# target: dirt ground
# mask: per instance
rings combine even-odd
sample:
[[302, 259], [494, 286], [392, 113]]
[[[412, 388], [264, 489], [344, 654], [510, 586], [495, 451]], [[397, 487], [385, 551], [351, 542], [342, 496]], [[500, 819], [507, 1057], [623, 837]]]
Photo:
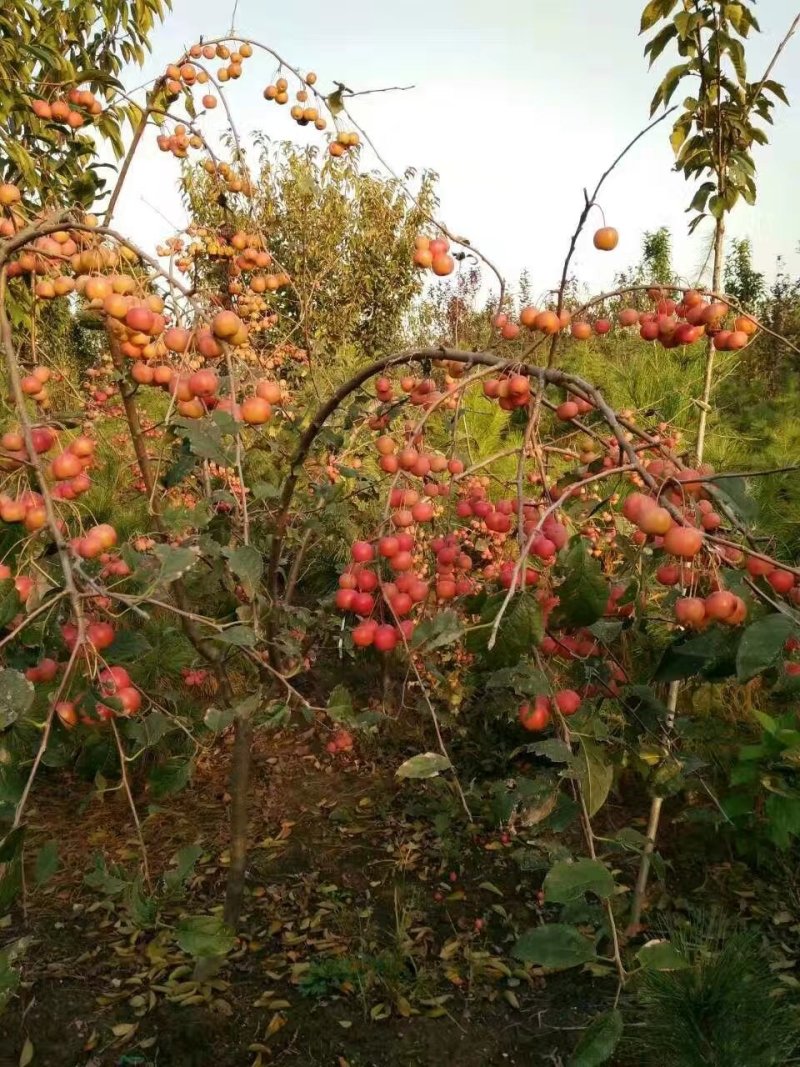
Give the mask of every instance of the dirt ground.
[[[185, 916], [219, 915], [226, 869], [227, 759], [219, 750], [200, 764], [190, 786], [158, 807], [138, 796], [154, 891], [134, 879], [140, 849], [121, 793], [99, 798], [85, 781], [66, 782], [62, 772], [43, 782], [32, 810], [30, 852], [52, 837], [59, 842], [60, 867], [40, 889], [28, 884], [27, 924], [20, 908], [2, 920], [0, 943], [29, 938], [19, 963], [23, 981], [0, 1017], [0, 1067], [239, 1067], [291, 1064], [326, 1067], [423, 1067], [451, 1062], [463, 1067], [563, 1065], [591, 1017], [607, 1008], [617, 989], [610, 966], [606, 978], [571, 971], [547, 975], [512, 959], [511, 948], [518, 935], [540, 917], [539, 877], [521, 870], [513, 855], [517, 841], [461, 825], [438, 837], [429, 819], [416, 815], [410, 786], [399, 784], [388, 768], [355, 757], [330, 759], [309, 739], [272, 736], [256, 751], [246, 913], [238, 941], [218, 971], [196, 973], [194, 960], [178, 943]], [[196, 843], [198, 855], [184, 886], [168, 893], [163, 882], [175, 852]], [[97, 856], [107, 865], [97, 876]]]

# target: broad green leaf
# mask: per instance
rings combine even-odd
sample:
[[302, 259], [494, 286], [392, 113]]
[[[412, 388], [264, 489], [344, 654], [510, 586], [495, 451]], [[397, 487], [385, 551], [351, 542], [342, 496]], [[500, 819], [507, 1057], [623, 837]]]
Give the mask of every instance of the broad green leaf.
[[263, 574], [263, 555], [255, 548], [248, 545], [243, 545], [229, 552], [228, 557], [228, 563], [231, 571], [240, 581], [248, 599], [253, 599], [258, 588]]
[[352, 722], [354, 715], [354, 711], [352, 698], [346, 687], [342, 685], [338, 685], [333, 690], [330, 695], [328, 702], [327, 709], [329, 715], [334, 721], [341, 722]]
[[232, 644], [240, 649], [251, 649], [255, 648], [256, 640], [255, 632], [251, 626], [245, 626], [238, 623], [233, 626], [226, 626], [225, 629], [214, 635], [214, 640], [220, 641], [224, 644]]
[[601, 748], [594, 742], [586, 738], [581, 738], [578, 760], [578, 770], [580, 782], [589, 816], [594, 816], [603, 806], [610, 790], [613, 779], [613, 766], [606, 762]]
[[19, 1067], [29, 1067], [33, 1060], [35, 1052], [33, 1044], [29, 1037], [26, 1037], [18, 1062]]
[[0, 628], [5, 628], [20, 611], [21, 603], [19, 596], [16, 590], [15, 583], [13, 578], [0, 580]]
[[15, 829], [10, 830], [0, 841], [0, 863], [9, 863], [18, 857], [21, 852], [24, 840], [26, 829], [24, 826], [20, 826]]
[[199, 845], [191, 844], [182, 848], [173, 856], [171, 862], [175, 867], [164, 874], [164, 881], [168, 890], [173, 891], [181, 886], [192, 874], [196, 863], [202, 854], [202, 849]]
[[745, 628], [740, 641], [736, 658], [736, 671], [739, 681], [747, 681], [772, 666], [781, 655], [785, 642], [798, 628], [791, 618], [781, 613], [776, 613], [758, 620]]
[[468, 632], [467, 647], [489, 667], [498, 668], [516, 665], [522, 658], [541, 642], [544, 633], [540, 605], [534, 596], [524, 591], [513, 595], [500, 621], [493, 648], [488, 647], [494, 624], [505, 600], [504, 593], [491, 597], [484, 606], [480, 616], [481, 628]]
[[235, 463], [235, 457], [232, 451], [227, 450], [223, 443], [221, 429], [215, 422], [208, 418], [195, 420], [186, 418], [175, 418], [172, 424], [178, 428], [178, 432], [186, 439], [193, 454], [201, 458], [209, 460], [223, 467], [232, 467]]
[[512, 949], [512, 955], [523, 962], [535, 964], [551, 969], [567, 968], [577, 966], [587, 962], [596, 955], [592, 943], [580, 933], [578, 929], [570, 925], [554, 923], [545, 925], [529, 930], [520, 937]]
[[151, 795], [156, 799], [160, 799], [168, 795], [178, 792], [186, 786], [191, 777], [193, 766], [192, 761], [178, 757], [169, 760], [163, 764], [152, 767], [149, 778], [149, 787]]
[[20, 718], [32, 705], [35, 693], [33, 684], [25, 678], [23, 674], [15, 670], [3, 668], [0, 672], [0, 730], [7, 728]]
[[6, 946], [0, 953], [0, 1014], [1, 1014], [19, 985], [21, 979], [19, 973], [14, 967], [16, 960], [24, 954], [30, 946], [32, 938], [24, 937]]
[[415, 627], [410, 644], [411, 649], [423, 647], [426, 653], [447, 645], [459, 640], [463, 634], [463, 626], [456, 613], [452, 611], [444, 611]]
[[213, 707], [209, 707], [204, 714], [204, 725], [211, 731], [215, 733], [220, 733], [229, 726], [231, 725], [234, 719], [234, 713], [232, 709], [228, 708], [220, 709]]
[[96, 855], [93, 869], [84, 876], [84, 881], [89, 887], [97, 890], [107, 896], [117, 896], [125, 890], [129, 882], [120, 876], [119, 868], [109, 869], [104, 858], [100, 855]]
[[651, 940], [639, 949], [636, 956], [642, 967], [648, 970], [671, 971], [689, 968], [690, 964], [684, 955], [680, 952], [667, 940]]
[[623, 1020], [620, 1011], [616, 1009], [596, 1017], [582, 1035], [571, 1057], [567, 1062], [567, 1067], [600, 1067], [610, 1060], [621, 1038], [623, 1031]]
[[725, 631], [715, 628], [693, 637], [679, 639], [665, 650], [654, 676], [654, 681], [666, 682], [688, 678], [700, 674], [717, 678], [732, 675], [735, 669], [736, 646], [740, 639], [739, 631]]
[[179, 946], [186, 953], [196, 958], [208, 958], [226, 955], [236, 944], [236, 937], [218, 916], [196, 916], [182, 919], [176, 930], [176, 939]]
[[514, 666], [503, 668], [494, 672], [486, 678], [486, 689], [509, 688], [519, 695], [532, 697], [550, 692], [550, 684], [544, 673], [527, 661], [522, 661]]
[[154, 546], [153, 551], [160, 561], [161, 566], [157, 581], [160, 583], [170, 583], [179, 578], [195, 565], [199, 559], [199, 552], [196, 548], [184, 547], [163, 544]]
[[236, 624], [214, 634], [214, 639], [223, 643], [239, 647], [251, 648], [255, 646], [257, 640], [255, 633], [252, 628], [241, 624]]
[[114, 640], [107, 653], [108, 661], [112, 663], [135, 663], [152, 650], [152, 647], [145, 636], [140, 631], [130, 630], [122, 630], [117, 632]]
[[429, 752], [416, 755], [405, 761], [396, 771], [397, 777], [411, 779], [425, 779], [435, 777], [442, 771], [449, 769], [451, 765], [449, 760], [443, 754]]
[[58, 841], [52, 840], [43, 845], [37, 854], [35, 864], [35, 879], [37, 885], [43, 885], [55, 874], [59, 866], [59, 862]]
[[678, 0], [649, 0], [642, 13], [640, 25], [640, 33], [645, 32], [661, 19], [668, 16], [676, 4]]
[[342, 89], [340, 88], [330, 93], [326, 98], [326, 102], [331, 113], [334, 117], [342, 112], [344, 108]]
[[561, 568], [566, 577], [556, 591], [560, 602], [557, 610], [559, 621], [573, 627], [587, 626], [593, 623], [603, 615], [608, 599], [608, 585], [601, 572], [599, 561], [588, 554], [584, 538], [576, 538], [563, 561]]
[[649, 41], [644, 50], [644, 54], [649, 57], [649, 66], [652, 66], [655, 61], [672, 39], [677, 36], [677, 27], [672, 23], [668, 23]]
[[563, 763], [571, 763], [573, 760], [573, 754], [571, 748], [565, 742], [555, 738], [549, 738], [542, 741], [526, 746], [526, 750], [538, 755], [543, 756], [554, 762]]
[[565, 861], [557, 863], [548, 873], [544, 881], [543, 888], [546, 902], [566, 904], [583, 899], [586, 893], [590, 892], [602, 899], [608, 899], [614, 892], [614, 880], [608, 868], [598, 860], [583, 858], [573, 862]]
[[127, 734], [144, 748], [154, 746], [169, 732], [174, 728], [173, 724], [167, 716], [157, 710], [153, 710], [147, 715], [127, 723]]

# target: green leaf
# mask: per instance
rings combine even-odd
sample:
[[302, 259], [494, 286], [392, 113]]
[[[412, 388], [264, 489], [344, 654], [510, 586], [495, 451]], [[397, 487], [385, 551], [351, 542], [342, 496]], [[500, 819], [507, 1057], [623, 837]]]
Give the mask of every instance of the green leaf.
[[118, 631], [112, 644], [109, 648], [107, 654], [108, 661], [112, 663], [135, 663], [152, 651], [152, 647], [145, 636], [140, 631], [126, 630]]
[[35, 876], [36, 884], [40, 886], [47, 882], [58, 870], [59, 864], [58, 843], [55, 839], [44, 844], [37, 854], [35, 864]]
[[736, 656], [736, 670], [738, 681], [747, 681], [772, 666], [781, 655], [785, 642], [797, 628], [792, 619], [781, 613], [775, 613], [752, 623], [743, 632]]
[[354, 717], [354, 711], [352, 698], [347, 688], [342, 685], [338, 685], [332, 691], [328, 701], [327, 710], [330, 718], [337, 722], [352, 722]]
[[587, 962], [595, 956], [593, 945], [573, 926], [558, 923], [543, 925], [526, 932], [517, 941], [512, 950], [512, 955], [523, 962], [535, 964], [552, 969], [575, 967]]
[[578, 773], [589, 817], [594, 816], [604, 804], [610, 790], [613, 779], [613, 766], [606, 762], [601, 749], [596, 743], [582, 736], [580, 740], [580, 748], [578, 760]]
[[331, 113], [334, 117], [342, 112], [344, 108], [342, 89], [340, 88], [327, 95], [326, 102]]
[[263, 555], [255, 548], [248, 545], [243, 545], [235, 549], [227, 551], [229, 568], [240, 581], [249, 600], [254, 598], [263, 574]]
[[677, 26], [673, 23], [668, 23], [649, 41], [644, 50], [644, 54], [649, 57], [649, 65], [651, 68], [655, 61], [672, 39], [677, 36]]
[[755, 498], [751, 495], [749, 484], [744, 478], [721, 478], [716, 481], [713, 477], [708, 480], [718, 496], [748, 525], [753, 525], [758, 516], [758, 504]]
[[179, 946], [186, 953], [196, 958], [208, 958], [226, 955], [236, 944], [236, 937], [218, 916], [197, 916], [184, 918], [178, 925], [176, 931], [176, 939]]
[[230, 708], [219, 709], [214, 707], [209, 707], [205, 712], [203, 721], [206, 727], [211, 731], [215, 733], [220, 733], [233, 723], [234, 717], [234, 711]]
[[109, 870], [103, 857], [95, 854], [94, 868], [84, 876], [84, 883], [90, 887], [97, 890], [107, 896], [116, 896], [120, 894], [126, 889], [128, 882], [119, 876], [119, 868]]
[[562, 570], [565, 574], [565, 579], [558, 588], [557, 593], [560, 602], [557, 611], [559, 622], [574, 627], [587, 626], [593, 623], [603, 615], [608, 599], [608, 586], [602, 575], [599, 562], [588, 554], [584, 538], [576, 538], [563, 561]]
[[706, 181], [698, 188], [687, 210], [694, 211], [704, 211], [708, 198], [716, 187], [715, 183], [711, 181]]
[[544, 673], [527, 661], [523, 661], [514, 666], [503, 668], [490, 674], [485, 682], [487, 690], [499, 688], [511, 688], [520, 696], [534, 696], [550, 693], [550, 684]]
[[746, 31], [746, 23], [744, 19], [744, 9], [742, 4], [738, 3], [725, 3], [723, 7], [723, 17], [728, 20], [736, 31], [741, 34]]
[[161, 563], [160, 571], [157, 579], [158, 583], [170, 583], [181, 577], [199, 561], [199, 551], [192, 547], [179, 547], [171, 545], [162, 544], [154, 546], [153, 551]]
[[5, 628], [18, 613], [21, 606], [21, 602], [15, 586], [15, 582], [13, 578], [0, 580], [0, 628]]
[[404, 762], [396, 771], [396, 777], [408, 779], [424, 779], [436, 777], [442, 771], [449, 769], [451, 765], [449, 759], [442, 754], [430, 752], [425, 752], [412, 757]]
[[0, 953], [0, 1014], [1, 1014], [19, 985], [21, 980], [18, 972], [13, 965], [18, 957], [24, 954], [29, 946], [31, 938], [21, 938], [7, 946]]
[[192, 452], [198, 457], [209, 460], [223, 467], [230, 467], [235, 465], [235, 456], [224, 447], [222, 439], [223, 435], [219, 425], [210, 419], [201, 419], [175, 418], [172, 423], [186, 440]]
[[644, 32], [651, 28], [659, 20], [668, 16], [676, 4], [678, 0], [649, 0], [644, 9], [641, 18], [640, 29], [640, 33]]
[[197, 466], [197, 457], [188, 450], [180, 453], [172, 465], [168, 469], [163, 478], [163, 484], [168, 489], [180, 484]]
[[463, 634], [463, 626], [455, 611], [445, 611], [434, 616], [430, 619], [424, 621], [414, 629], [410, 644], [411, 649], [416, 649], [424, 646], [427, 653], [459, 640]]
[[179, 850], [171, 859], [176, 869], [167, 871], [164, 875], [164, 882], [168, 891], [173, 891], [181, 887], [193, 872], [196, 863], [202, 854], [202, 849], [199, 845], [191, 844]]
[[674, 66], [667, 72], [659, 86], [651, 102], [650, 112], [652, 115], [661, 103], [666, 108], [678, 87], [682, 78], [691, 70], [691, 63], [683, 63]]
[[20, 856], [26, 830], [23, 825], [9, 831], [0, 841], [0, 863], [8, 863]]
[[785, 104], [789, 105], [789, 100], [783, 85], [773, 80], [764, 81], [763, 90], [769, 91]]
[[149, 778], [149, 787], [151, 794], [156, 800], [177, 792], [184, 788], [190, 780], [193, 768], [193, 761], [180, 758], [174, 758], [163, 764], [152, 768]]
[[563, 741], [556, 738], [548, 738], [548, 739], [525, 746], [527, 751], [537, 755], [543, 756], [553, 762], [569, 764], [573, 762], [573, 754], [570, 746]]
[[731, 38], [727, 38], [728, 53], [737, 76], [739, 80], [740, 85], [746, 86], [747, 82], [747, 74], [744, 47], [739, 39]]
[[584, 858], [573, 862], [563, 861], [556, 864], [548, 873], [544, 881], [543, 887], [546, 903], [567, 904], [584, 899], [586, 893], [591, 892], [601, 899], [608, 899], [614, 892], [614, 880], [608, 868], [601, 861]]
[[735, 647], [740, 639], [739, 631], [724, 631], [715, 628], [699, 635], [676, 641], [665, 650], [654, 676], [654, 681], [664, 682], [684, 679], [700, 674], [704, 676], [727, 677], [735, 671]]
[[174, 728], [173, 724], [167, 716], [157, 710], [153, 710], [145, 716], [136, 719], [127, 724], [128, 728], [128, 736], [139, 743], [143, 748], [153, 747], [169, 732]]
[[662, 971], [671, 971], [685, 969], [690, 966], [689, 961], [668, 940], [653, 940], [648, 942], [635, 954], [643, 969]]
[[567, 1067], [599, 1067], [609, 1061], [621, 1038], [623, 1031], [623, 1019], [618, 1009], [614, 1010], [596, 1017], [582, 1035], [572, 1055], [567, 1063]]
[[228, 645], [246, 648], [252, 648], [256, 645], [257, 641], [255, 633], [252, 628], [241, 624], [236, 624], [214, 634], [214, 639]]
[[34, 1046], [29, 1037], [26, 1037], [18, 1062], [18, 1067], [29, 1067], [34, 1057]]
[[539, 644], [543, 636], [543, 628], [541, 608], [535, 597], [528, 592], [520, 592], [513, 596], [499, 624], [494, 645], [490, 650], [488, 644], [495, 621], [505, 599], [505, 593], [490, 597], [484, 606], [480, 616], [481, 628], [470, 631], [467, 637], [467, 648], [482, 659], [487, 666], [497, 668], [516, 665], [525, 654]]
[[30, 708], [33, 703], [35, 692], [33, 684], [25, 678], [23, 674], [15, 670], [3, 668], [0, 672], [0, 730], [5, 729], [16, 721]]

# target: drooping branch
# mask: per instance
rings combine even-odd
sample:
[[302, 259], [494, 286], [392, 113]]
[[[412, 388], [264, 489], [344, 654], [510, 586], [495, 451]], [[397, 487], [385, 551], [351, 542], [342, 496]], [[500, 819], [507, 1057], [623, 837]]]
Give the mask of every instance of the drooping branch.
[[[562, 269], [561, 281], [559, 286], [556, 313], [560, 314], [563, 309], [565, 291], [568, 279], [569, 267], [579, 239], [591, 210], [595, 205], [601, 189], [606, 180], [627, 154], [644, 136], [676, 110], [676, 106], [669, 109], [643, 129], [630, 141], [601, 176], [590, 197], [584, 189], [584, 206], [571, 239]], [[553, 366], [560, 333], [555, 333], [552, 338], [548, 362], [548, 366]]]

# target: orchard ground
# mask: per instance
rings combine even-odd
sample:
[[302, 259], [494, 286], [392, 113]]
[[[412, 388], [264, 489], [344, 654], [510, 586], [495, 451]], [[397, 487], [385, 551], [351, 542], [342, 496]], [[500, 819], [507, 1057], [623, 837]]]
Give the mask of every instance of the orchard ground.
[[[352, 754], [329, 756], [313, 731], [262, 736], [256, 746], [251, 826], [253, 848], [242, 931], [231, 954], [216, 971], [194, 981], [195, 960], [177, 944], [184, 912], [213, 914], [220, 902], [226, 867], [227, 803], [224, 761], [210, 754], [199, 762], [193, 783], [163, 806], [140, 796], [153, 879], [161, 885], [158, 915], [148, 911], [146, 890], [130, 891], [139, 851], [121, 791], [98, 795], [89, 783], [55, 774], [43, 780], [29, 824], [33, 850], [56, 837], [63, 864], [42, 888], [29, 887], [29, 926], [20, 913], [4, 921], [4, 939], [31, 938], [21, 961], [22, 987], [0, 1020], [1, 1063], [16, 1064], [30, 1040], [36, 1065], [79, 1067], [304, 1064], [360, 1067], [430, 1065], [453, 1059], [466, 1067], [565, 1063], [588, 1022], [612, 1002], [615, 983], [572, 971], [550, 972], [515, 961], [510, 952], [519, 933], [548, 915], [537, 888], [559, 844], [547, 823], [500, 832], [487, 817], [450, 823], [445, 837], [433, 830], [440, 790], [400, 785], [393, 774], [407, 740], [359, 745]], [[663, 853], [670, 884], [682, 887], [679, 899], [654, 883], [649, 927], [633, 938], [633, 946], [659, 934], [662, 913], [680, 916], [717, 907], [757, 928], [769, 942], [773, 969], [788, 978], [800, 949], [800, 902], [796, 870], [776, 869], [773, 878], [757, 878], [723, 849], [709, 856], [707, 833], [693, 839], [679, 800], [667, 808]], [[162, 876], [176, 869], [171, 858], [190, 841], [201, 850], [183, 889], [165, 897]], [[603, 833], [628, 824], [639, 799], [621, 789], [604, 810]], [[91, 855], [103, 858], [108, 874], [90, 887], [82, 879]], [[636, 1035], [636, 997], [632, 990], [623, 998], [630, 1036]], [[610, 1062], [622, 1067], [639, 1062], [629, 1046]]]

